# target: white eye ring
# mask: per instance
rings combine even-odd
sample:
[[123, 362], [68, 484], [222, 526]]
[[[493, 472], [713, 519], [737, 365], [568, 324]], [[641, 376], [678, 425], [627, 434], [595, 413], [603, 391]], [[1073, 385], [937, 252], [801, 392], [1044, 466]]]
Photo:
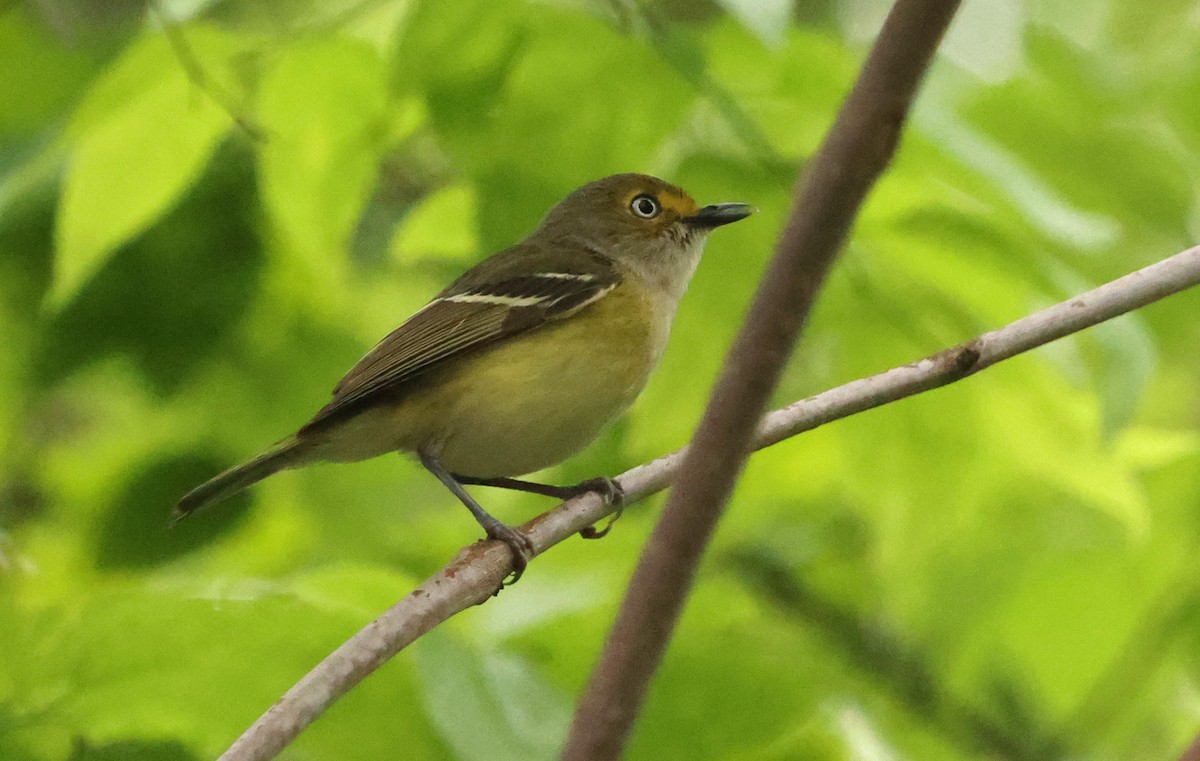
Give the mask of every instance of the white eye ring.
[[642, 194], [637, 196], [631, 201], [630, 206], [631, 211], [637, 216], [646, 219], [652, 219], [659, 215], [661, 209], [658, 202], [651, 196], [646, 194]]

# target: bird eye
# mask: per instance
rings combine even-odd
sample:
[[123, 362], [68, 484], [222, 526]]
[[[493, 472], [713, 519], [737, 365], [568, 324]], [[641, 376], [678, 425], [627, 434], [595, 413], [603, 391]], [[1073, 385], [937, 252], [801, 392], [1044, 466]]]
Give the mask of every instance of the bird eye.
[[661, 210], [659, 204], [652, 196], [643, 194], [635, 197], [631, 202], [630, 207], [634, 214], [645, 219], [651, 219], [657, 216]]

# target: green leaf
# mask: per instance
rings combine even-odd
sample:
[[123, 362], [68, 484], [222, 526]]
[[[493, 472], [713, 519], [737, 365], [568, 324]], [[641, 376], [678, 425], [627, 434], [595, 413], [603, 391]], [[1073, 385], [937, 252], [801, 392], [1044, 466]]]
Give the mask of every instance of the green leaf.
[[6, 8], [0, 15], [0, 50], [4, 50], [4, 64], [0, 69], [0, 102], [5, 105], [0, 111], [0, 136], [16, 133], [33, 132], [49, 123], [53, 124], [86, 82], [89, 71], [87, 56], [63, 44], [33, 20], [34, 10], [30, 5]]
[[[146, 35], [122, 55], [89, 92], [71, 122], [72, 156], [62, 197], [56, 234], [57, 270], [51, 294], [51, 305], [60, 309], [100, 267], [115, 249], [163, 214], [200, 173], [232, 123], [230, 117], [191, 81], [167, 41], [163, 37]], [[201, 28], [190, 30], [188, 38], [194, 54], [207, 66], [217, 68], [231, 50], [230, 40], [211, 30]]]
[[987, 82], [997, 82], [1005, 80], [1018, 72], [1023, 61], [1023, 35], [1026, 22], [1026, 11], [1022, 2], [991, 4], [964, 3], [949, 30], [939, 52], [974, 75]]
[[916, 120], [922, 131], [938, 143], [942, 148], [1001, 189], [1020, 213], [1049, 239], [1091, 250], [1110, 244], [1117, 238], [1121, 228], [1117, 218], [1092, 212], [1076, 206], [1023, 160], [1022, 156], [1015, 154], [957, 118], [947, 110], [926, 109], [918, 112]]
[[37, 364], [41, 381], [49, 384], [88, 364], [120, 352], [133, 357], [154, 389], [164, 393], [176, 389], [200, 363], [205, 362], [251, 305], [263, 261], [262, 248], [255, 225], [255, 186], [250, 158], [232, 142], [166, 216], [113, 254], [75, 298], [49, 320]]
[[387, 129], [387, 101], [384, 64], [373, 47], [352, 39], [331, 36], [286, 49], [262, 81], [257, 117], [268, 137], [259, 157], [263, 200], [288, 255], [316, 282], [324, 280], [348, 245], [358, 216], [370, 193]]
[[[0, 698], [14, 706], [27, 734], [43, 739], [40, 748], [66, 744], [82, 736], [95, 751], [135, 744], [176, 759], [182, 751], [171, 738], [199, 757], [214, 758], [297, 679], [368, 619], [353, 611], [315, 607], [289, 593], [286, 585], [242, 577], [223, 584], [210, 579], [149, 582], [136, 577], [77, 594], [44, 612], [23, 611], [12, 626], [0, 605], [0, 622], [5, 624], [7, 657], [0, 660]], [[400, 661], [382, 670], [301, 737], [293, 752], [312, 758], [361, 761], [383, 758], [401, 742], [413, 758], [432, 758], [439, 744], [420, 711], [411, 669]], [[4, 709], [0, 702], [0, 747], [4, 747]], [[64, 753], [40, 755], [41, 759], [63, 759]]]
[[[516, 54], [523, 46], [526, 30], [534, 16], [528, 4], [515, 0], [464, 0], [450, 4], [433, 0], [424, 0], [413, 7], [392, 65], [395, 86], [402, 91], [414, 89], [428, 93], [437, 117], [456, 118], [459, 110], [462, 118], [478, 121], [488, 117], [485, 111], [472, 112], [464, 107], [496, 101], [502, 94], [502, 86]], [[542, 12], [555, 14], [552, 8], [540, 8]]]
[[1091, 334], [1102, 349], [1102, 365], [1099, 381], [1103, 407], [1102, 429], [1105, 437], [1110, 439], [1115, 436], [1132, 421], [1143, 393], [1157, 366], [1157, 354], [1154, 342], [1143, 321], [1134, 313], [1098, 325]]
[[1177, 431], [1135, 427], [1125, 430], [1117, 443], [1118, 451], [1121, 461], [1138, 470], [1146, 470], [1163, 467], [1197, 455], [1200, 451], [1200, 434], [1189, 430]]
[[783, 43], [786, 31], [790, 23], [793, 4], [790, 0], [718, 0], [719, 4], [765, 44], [778, 49]]
[[205, 455], [190, 453], [185, 455], [164, 457], [147, 464], [126, 483], [123, 490], [105, 514], [104, 521], [96, 539], [95, 558], [98, 567], [106, 569], [129, 569], [158, 565], [200, 548], [233, 531], [245, 521], [252, 500], [247, 493], [239, 494], [201, 521], [191, 521], [173, 528], [168, 527], [169, 509], [188, 489], [213, 476], [228, 465]]
[[395, 258], [410, 262], [431, 259], [437, 260], [454, 259], [471, 264], [478, 256], [479, 242], [475, 233], [477, 222], [477, 197], [470, 187], [458, 185], [445, 188], [425, 197], [410, 211], [397, 231], [391, 245]]
[[434, 633], [423, 638], [414, 650], [423, 683], [427, 712], [444, 739], [463, 761], [532, 761], [555, 758], [561, 746], [570, 716], [570, 702], [538, 675], [527, 661], [513, 656], [475, 650], [444, 634]]
[[[783, 47], [772, 56], [772, 65], [747, 64], [761, 56], [761, 45], [743, 30], [733, 25], [725, 25], [713, 30], [703, 50], [705, 62], [713, 80], [728, 92], [738, 108], [744, 111], [777, 152], [789, 158], [808, 155], [819, 145], [855, 72], [854, 62], [843, 45], [825, 35], [798, 29], [790, 30]], [[706, 148], [728, 152], [738, 141], [703, 123], [695, 131], [697, 140], [704, 142]], [[790, 174], [794, 174], [794, 167], [788, 167]]]

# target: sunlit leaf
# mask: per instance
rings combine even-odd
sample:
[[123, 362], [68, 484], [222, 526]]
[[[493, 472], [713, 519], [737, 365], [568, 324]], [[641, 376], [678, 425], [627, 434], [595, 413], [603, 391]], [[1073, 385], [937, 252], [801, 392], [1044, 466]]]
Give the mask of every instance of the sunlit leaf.
[[246, 156], [240, 150], [231, 150], [196, 181], [165, 217], [114, 253], [82, 290], [46, 326], [46, 338], [36, 365], [42, 380], [51, 382], [117, 351], [135, 358], [150, 384], [160, 392], [177, 388], [197, 365], [204, 362], [250, 305], [262, 259], [262, 246], [253, 225], [255, 211], [250, 201], [256, 190]]
[[259, 153], [263, 200], [289, 255], [310, 284], [325, 281], [330, 272], [340, 272], [358, 214], [369, 195], [386, 130], [386, 94], [383, 63], [377, 52], [363, 42], [332, 36], [286, 50], [262, 81], [257, 117], [269, 137]]
[[[99, 268], [114, 249], [164, 213], [198, 175], [233, 122], [228, 114], [191, 80], [168, 42], [163, 37], [147, 35], [129, 49], [92, 88], [72, 120], [73, 153], [63, 192], [56, 234], [57, 264], [51, 301], [58, 306], [64, 305]], [[231, 51], [229, 40], [209, 30], [196, 28], [188, 37], [196, 56], [220, 66]]]
[[427, 258], [455, 258], [471, 263], [479, 256], [479, 244], [475, 231], [477, 223], [477, 201], [471, 188], [456, 186], [441, 190], [423, 200], [406, 217], [391, 244], [395, 256], [404, 260], [417, 261]]

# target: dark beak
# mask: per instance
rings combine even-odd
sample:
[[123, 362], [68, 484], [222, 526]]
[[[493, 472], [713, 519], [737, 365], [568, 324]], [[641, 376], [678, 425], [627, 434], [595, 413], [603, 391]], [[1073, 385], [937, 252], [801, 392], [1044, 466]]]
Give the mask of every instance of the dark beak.
[[692, 229], [706, 230], [744, 219], [754, 212], [753, 207], [743, 203], [722, 203], [703, 207], [691, 216], [685, 217], [682, 221]]

